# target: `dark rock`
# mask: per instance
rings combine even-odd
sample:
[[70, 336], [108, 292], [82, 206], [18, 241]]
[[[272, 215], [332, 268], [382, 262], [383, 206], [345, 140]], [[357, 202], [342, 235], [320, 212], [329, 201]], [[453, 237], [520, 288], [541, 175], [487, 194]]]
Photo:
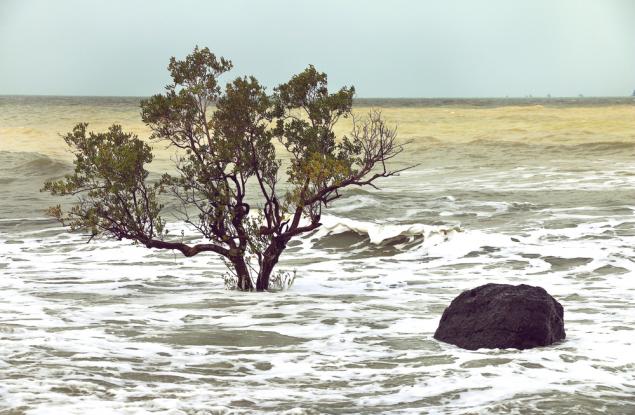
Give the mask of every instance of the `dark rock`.
[[487, 284], [464, 292], [454, 299], [444, 312], [434, 336], [435, 339], [467, 349], [474, 350], [481, 348], [510, 348], [525, 349], [549, 345], [565, 338], [563, 311], [562, 305], [542, 288], [522, 284], [517, 286], [505, 284]]

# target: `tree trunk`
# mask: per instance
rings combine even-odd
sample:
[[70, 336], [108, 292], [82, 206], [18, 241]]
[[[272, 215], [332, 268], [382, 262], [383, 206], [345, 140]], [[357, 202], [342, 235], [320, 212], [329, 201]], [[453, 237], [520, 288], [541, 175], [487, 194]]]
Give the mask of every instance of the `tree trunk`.
[[274, 239], [271, 244], [265, 251], [256, 283], [256, 291], [264, 291], [269, 289], [269, 283], [271, 274], [278, 261], [281, 254], [286, 247], [286, 240], [282, 239]]
[[249, 271], [243, 257], [233, 257], [230, 259], [235, 269], [238, 280], [238, 284], [237, 288], [242, 291], [253, 291], [253, 286], [249, 275]]
[[269, 282], [271, 273], [274, 267], [277, 262], [277, 258], [275, 261], [265, 259], [262, 264], [260, 270], [256, 283], [256, 291], [264, 291], [268, 290], [269, 286]]

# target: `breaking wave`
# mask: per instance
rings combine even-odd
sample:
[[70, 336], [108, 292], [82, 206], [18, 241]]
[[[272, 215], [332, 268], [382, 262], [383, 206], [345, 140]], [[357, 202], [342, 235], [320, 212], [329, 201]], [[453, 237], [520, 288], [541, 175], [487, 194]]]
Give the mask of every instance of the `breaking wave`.
[[407, 238], [408, 239], [427, 239], [435, 235], [441, 235], [446, 236], [461, 229], [454, 227], [434, 226], [417, 223], [409, 224], [379, 223], [352, 219], [329, 215], [324, 215], [321, 220], [322, 226], [314, 237], [320, 237], [330, 235], [344, 235], [348, 233], [353, 233], [366, 239], [370, 244], [377, 245], [388, 244], [396, 240]]

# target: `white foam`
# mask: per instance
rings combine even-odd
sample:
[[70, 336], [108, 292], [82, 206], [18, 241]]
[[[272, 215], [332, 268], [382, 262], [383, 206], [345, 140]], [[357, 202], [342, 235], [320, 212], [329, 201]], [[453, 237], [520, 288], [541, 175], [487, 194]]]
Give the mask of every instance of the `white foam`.
[[[510, 203], [473, 201], [458, 196], [436, 198], [451, 213], [473, 212], [479, 220], [459, 228], [452, 222], [432, 226], [417, 220], [421, 212], [409, 206], [404, 217], [384, 221], [354, 217], [355, 210], [323, 216], [323, 227], [283, 254], [279, 269], [298, 270], [295, 285], [287, 292], [256, 294], [224, 291], [221, 275], [225, 270], [219, 258], [209, 253], [186, 259], [172, 252], [149, 250], [124, 242], [97, 240], [86, 245], [86, 237], [52, 227], [41, 230], [0, 230], [0, 400], [0, 410], [22, 408], [29, 414], [262, 413], [360, 412], [427, 413], [492, 413], [538, 411], [554, 414], [562, 411], [551, 400], [573, 405], [581, 398], [590, 412], [620, 405], [630, 411], [635, 388], [631, 354], [635, 343], [635, 237], [632, 216], [624, 209], [597, 215], [602, 206], [547, 207], [523, 223], [517, 218], [493, 225], [481, 218], [509, 212]], [[489, 282], [542, 285], [564, 305], [567, 340], [551, 347], [528, 350], [464, 350], [434, 341], [432, 336], [444, 307], [462, 291]], [[320, 238], [349, 232], [368, 237], [368, 242], [352, 248], [320, 247]], [[486, 175], [474, 185], [493, 190], [525, 183]], [[557, 220], [565, 215], [576, 215], [576, 224], [565, 227], [545, 226], [546, 220]], [[194, 235], [183, 223], [171, 223], [172, 234]], [[401, 236], [416, 242], [393, 245], [386, 242]], [[555, 176], [553, 186], [566, 187]], [[457, 183], [435, 183], [450, 188]]]

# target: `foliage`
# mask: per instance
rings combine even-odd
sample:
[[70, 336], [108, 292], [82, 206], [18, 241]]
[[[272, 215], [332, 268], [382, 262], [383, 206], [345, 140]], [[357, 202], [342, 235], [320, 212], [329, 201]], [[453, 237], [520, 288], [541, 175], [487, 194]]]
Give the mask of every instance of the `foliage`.
[[[396, 129], [386, 125], [378, 111], [371, 111], [366, 120], [353, 119], [353, 128], [349, 136], [337, 138], [333, 127], [342, 117], [352, 117], [353, 87], [345, 87], [333, 93], [328, 92], [327, 76], [311, 66], [276, 88], [270, 95], [254, 77], [238, 77], [221, 89], [218, 78], [232, 68], [231, 62], [199, 47], [183, 60], [171, 59], [168, 68], [173, 79], [164, 92], [141, 102], [141, 116], [152, 132], [151, 139], [165, 142], [181, 150], [176, 175], [164, 174], [159, 182], [150, 185], [145, 167], [153, 159], [149, 145], [115, 124], [105, 133], [87, 133], [87, 124], [79, 124], [63, 138], [75, 154], [75, 172], [61, 180], [46, 182], [44, 189], [56, 195], [76, 195], [79, 201], [66, 213], [58, 206], [50, 209], [50, 213], [72, 229], [90, 229], [93, 235], [102, 234], [135, 241], [149, 248], [174, 249], [189, 257], [208, 250], [220, 254], [225, 260], [240, 290], [268, 290], [275, 265], [290, 239], [319, 227], [323, 207], [340, 197], [340, 189], [352, 186], [374, 185], [375, 180], [398, 173], [387, 168], [385, 163], [403, 150], [396, 140]], [[168, 239], [157, 196], [167, 191], [178, 200], [180, 216], [206, 239], [206, 243], [191, 245]], [[277, 138], [290, 155], [290, 162], [286, 168], [287, 182], [281, 185], [279, 175], [282, 164], [276, 157], [274, 142]], [[263, 208], [252, 210], [246, 198], [249, 183], [254, 184]], [[293, 281], [289, 274], [279, 274], [276, 281]]]
[[132, 134], [124, 133], [119, 125], [114, 125], [105, 133], [87, 133], [87, 123], [78, 124], [64, 139], [75, 155], [75, 174], [67, 176], [64, 180], [46, 182], [44, 189], [55, 195], [77, 195], [79, 200], [66, 215], [59, 205], [49, 209], [49, 214], [71, 227], [72, 230], [89, 229], [93, 236], [105, 231], [119, 239], [133, 239], [143, 243], [148, 239], [163, 235], [165, 222], [158, 216], [163, 206], [157, 202], [157, 195], [161, 187], [159, 184], [149, 185], [146, 181], [149, 172], [143, 166], [152, 161], [152, 154], [148, 145]]

